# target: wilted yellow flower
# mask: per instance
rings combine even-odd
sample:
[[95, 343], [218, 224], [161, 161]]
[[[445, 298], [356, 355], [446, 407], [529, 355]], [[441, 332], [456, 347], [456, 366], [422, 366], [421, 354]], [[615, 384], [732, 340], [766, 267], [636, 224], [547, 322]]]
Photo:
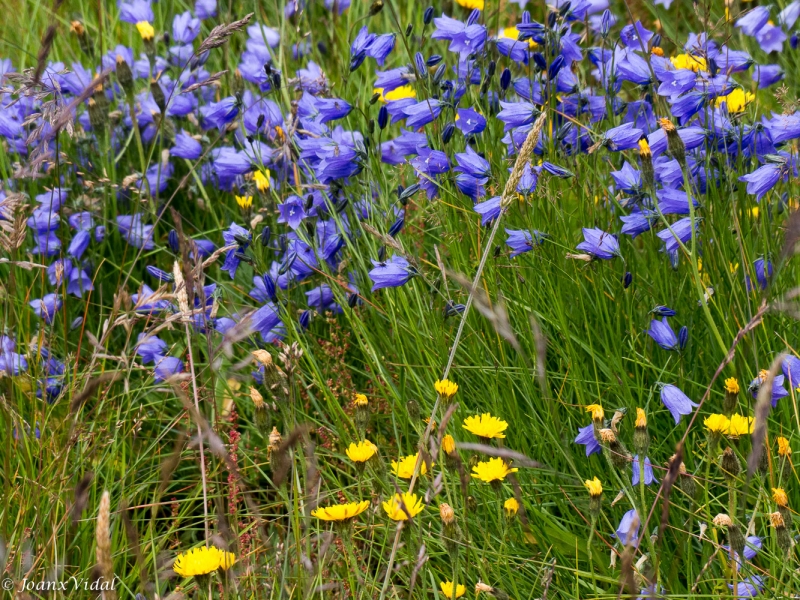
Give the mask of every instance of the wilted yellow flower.
[[688, 54], [681, 54], [670, 58], [670, 60], [677, 69], [688, 69], [695, 72], [708, 70], [706, 61], [703, 57], [695, 56]]
[[463, 423], [463, 428], [477, 436], [484, 438], [505, 438], [505, 434], [501, 433], [507, 429], [508, 423], [493, 416], [489, 413], [484, 413], [479, 416], [471, 416], [466, 418]]
[[783, 488], [772, 488], [772, 498], [775, 503], [780, 507], [788, 507], [788, 496]]
[[451, 525], [455, 519], [455, 515], [454, 511], [450, 505], [446, 503], [442, 503], [439, 508], [440, 513], [440, 517], [444, 525]]
[[475, 10], [475, 9], [483, 11], [484, 7], [484, 0], [455, 0], [458, 5], [470, 10]]
[[647, 419], [645, 411], [640, 408], [636, 408], [637, 415], [635, 425], [636, 428], [643, 428], [647, 427]]
[[653, 54], [657, 56], [662, 57], [664, 56], [664, 52], [663, 49], [658, 46], [653, 46], [650, 51], [652, 55]]
[[775, 512], [773, 513], [769, 513], [770, 521], [772, 527], [776, 528], [781, 528], [785, 527], [785, 520], [780, 512]]
[[382, 505], [388, 517], [395, 521], [405, 521], [416, 516], [424, 509], [424, 505], [421, 499], [418, 498], [416, 494], [406, 492], [402, 494], [396, 494], [389, 500], [383, 502]]
[[518, 471], [518, 468], [511, 468], [504, 462], [502, 458], [495, 457], [485, 461], [480, 462], [473, 467], [471, 476], [487, 483], [498, 482], [504, 480], [507, 475]]
[[383, 88], [374, 88], [373, 92], [380, 94], [380, 100], [383, 102], [388, 102], [416, 97], [416, 91], [412, 85], [403, 85], [387, 92], [385, 92]]
[[784, 437], [780, 436], [777, 438], [778, 448], [778, 454], [781, 456], [791, 456], [792, 452], [788, 439]]
[[273, 362], [271, 354], [267, 350], [259, 349], [252, 352], [253, 357], [264, 366], [271, 366]]
[[235, 197], [237, 204], [240, 208], [245, 209], [252, 207], [253, 197], [251, 196], [242, 196], [236, 195]]
[[715, 101], [715, 106], [720, 108], [724, 103], [727, 107], [728, 113], [739, 113], [744, 111], [747, 105], [755, 99], [755, 95], [751, 92], [745, 92], [742, 88], [737, 88], [726, 96], [719, 96]]
[[445, 400], [449, 400], [457, 393], [458, 389], [458, 385], [455, 383], [447, 379], [442, 380], [437, 380], [434, 385], [435, 391]]
[[738, 437], [744, 435], [752, 434], [754, 427], [754, 421], [753, 417], [745, 417], [739, 414], [735, 414], [730, 417], [729, 425], [726, 434], [733, 437]]
[[358, 407], [366, 407], [368, 404], [368, 400], [366, 395], [360, 393], [356, 393], [354, 397], [354, 405]]
[[516, 515], [518, 511], [520, 506], [516, 498], [512, 497], [506, 500], [503, 505], [507, 515], [512, 516]]
[[352, 502], [344, 504], [334, 505], [327, 507], [321, 507], [312, 511], [311, 515], [322, 520], [340, 522], [347, 521], [364, 512], [369, 506], [369, 501], [365, 500], [358, 502]]
[[616, 437], [613, 431], [608, 428], [604, 428], [599, 431], [600, 440], [605, 443], [611, 443], [616, 441]]
[[592, 480], [585, 480], [584, 484], [589, 494], [592, 498], [596, 498], [602, 495], [603, 490], [601, 481], [595, 476]]
[[262, 408], [265, 403], [262, 394], [254, 387], [250, 386], [249, 391], [250, 396], [256, 408]]
[[369, 460], [376, 454], [378, 449], [377, 446], [370, 441], [366, 439], [357, 443], [351, 443], [345, 451], [349, 459], [357, 463], [363, 463]]
[[720, 513], [713, 518], [712, 522], [715, 527], [729, 527], [733, 525], [732, 519], [726, 514]]
[[[458, 598], [464, 595], [466, 591], [466, 587], [461, 584], [456, 585], [455, 595], [453, 594], [453, 590], [454, 584], [450, 581], [445, 582], [440, 582], [440, 588], [444, 596], [449, 599], [453, 600], [454, 598]], [[465, 0], [456, 0], [460, 3]], [[482, 0], [481, 1], [481, 8], [483, 4]]]
[[257, 190], [261, 192], [266, 191], [270, 186], [270, 174], [269, 170], [265, 170], [265, 173], [259, 170], [256, 170], [253, 176], [253, 179], [256, 185]]
[[141, 37], [145, 41], [150, 41], [154, 38], [155, 32], [154, 28], [149, 22], [145, 21], [140, 21], [136, 23], [136, 27]]
[[[419, 456], [419, 453], [399, 458], [399, 461], [392, 461], [392, 470], [395, 474], [397, 476], [403, 479], [410, 479], [413, 475], [416, 462]], [[420, 466], [419, 474], [423, 475], [427, 473], [427, 466], [425, 461], [423, 459]]]
[[446, 434], [442, 439], [441, 446], [442, 451], [448, 455], [452, 455], [456, 449], [454, 438], [450, 434]]
[[179, 575], [183, 577], [188, 577], [206, 575], [220, 568], [226, 570], [235, 563], [236, 559], [234, 554], [229, 552], [225, 552], [215, 547], [204, 547], [194, 548], [185, 553], [179, 554], [173, 565], [173, 570]]
[[726, 392], [730, 394], [739, 394], [740, 388], [738, 381], [734, 376], [725, 380], [724, 384]]
[[601, 421], [604, 417], [604, 411], [601, 405], [597, 404], [592, 404], [585, 407], [585, 410], [591, 414], [593, 420], [597, 421]]

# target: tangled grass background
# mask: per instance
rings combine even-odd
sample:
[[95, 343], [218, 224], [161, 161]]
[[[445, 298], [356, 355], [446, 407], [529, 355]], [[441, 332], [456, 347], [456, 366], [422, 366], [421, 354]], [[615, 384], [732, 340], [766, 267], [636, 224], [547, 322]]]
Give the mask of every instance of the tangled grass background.
[[[0, 45], [0, 417], [2, 421], [0, 543], [4, 594], [17, 597], [196, 598], [620, 598], [796, 597], [800, 590], [794, 516], [800, 493], [792, 450], [798, 443], [798, 179], [798, 0], [766, 5], [749, 2], [558, 0], [556, 4], [459, 0], [424, 5], [386, 0], [229, 1], [7, 2]], [[46, 582], [67, 582], [67, 590], [44, 590]]]

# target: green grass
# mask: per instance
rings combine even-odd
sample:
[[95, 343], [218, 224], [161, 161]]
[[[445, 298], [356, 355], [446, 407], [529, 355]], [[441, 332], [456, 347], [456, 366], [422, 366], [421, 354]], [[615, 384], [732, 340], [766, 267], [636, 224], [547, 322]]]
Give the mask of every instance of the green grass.
[[[369, 293], [367, 273], [383, 242], [346, 210], [354, 235], [345, 248], [347, 269], [321, 272], [285, 296], [286, 343], [302, 348], [284, 400], [259, 387], [270, 407], [259, 417], [249, 396], [251, 339], [225, 347], [219, 335], [207, 338], [175, 321], [158, 332], [174, 356], [194, 359], [195, 381], [156, 384], [134, 354], [137, 333], [163, 324], [163, 319], [134, 314], [131, 303], [150, 263], [170, 272], [175, 257], [165, 244], [174, 219], [167, 209], [156, 228], [156, 250], [140, 253], [119, 237], [114, 217], [141, 210], [155, 219], [157, 202], [136, 200], [122, 208], [115, 194], [124, 177], [142, 169], [135, 137], [122, 152], [91, 143], [78, 126], [74, 139], [61, 132], [58, 147], [66, 156], [40, 179], [18, 179], [16, 188], [31, 197], [65, 177], [71, 212], [92, 205], [107, 225], [107, 238], [88, 250], [95, 290], [81, 300], [70, 296], [51, 327], [41, 324], [27, 304], [51, 290], [44, 271], [0, 264], [1, 325], [24, 348], [38, 339], [68, 365], [64, 393], [51, 405], [34, 397], [40, 371], [31, 351], [29, 374], [0, 380], [0, 458], [4, 501], [0, 507], [0, 562], [13, 582], [94, 578], [97, 514], [102, 492], [110, 492], [113, 566], [119, 597], [165, 598], [179, 589], [202, 598], [203, 590], [171, 571], [176, 554], [208, 541], [237, 553], [234, 582], [226, 590], [214, 580], [213, 593], [232, 598], [441, 598], [440, 581], [466, 583], [469, 598], [480, 580], [517, 599], [552, 598], [610, 599], [618, 597], [626, 560], [612, 533], [632, 503], [653, 515], [633, 560], [636, 587], [658, 557], [658, 581], [676, 598], [728, 597], [733, 576], [720, 547], [729, 537], [709, 522], [719, 513], [730, 513], [744, 531], [764, 539], [759, 556], [736, 577], [760, 575], [766, 583], [765, 597], [790, 595], [800, 587], [794, 550], [787, 559], [769, 525], [772, 487], [786, 488], [790, 507], [800, 506], [800, 487], [794, 468], [781, 469], [775, 438], [782, 434], [796, 447], [800, 418], [795, 391], [768, 415], [768, 467], [747, 483], [744, 470], [729, 487], [719, 468], [719, 453], [729, 445], [745, 466], [752, 446], [748, 436], [710, 449], [701, 420], [723, 408], [723, 379], [735, 376], [741, 385], [738, 412], [752, 416], [755, 403], [745, 387], [779, 352], [797, 349], [798, 322], [776, 304], [737, 344], [733, 360], [711, 381], [739, 333], [764, 304], [782, 300], [800, 281], [793, 248], [782, 255], [788, 210], [779, 211], [781, 191], [796, 205], [797, 179], [780, 185], [757, 206], [727, 169], [701, 202], [698, 244], [703, 270], [696, 276], [687, 255], [673, 271], [654, 232], [620, 240], [624, 260], [586, 262], [565, 258], [581, 240], [581, 226], [617, 231], [622, 210], [605, 188], [624, 157], [603, 151], [577, 157], [545, 156], [576, 174], [566, 181], [542, 175], [535, 195], [514, 204], [499, 227], [539, 229], [550, 236], [542, 247], [510, 260], [501, 230], [498, 253], [485, 245], [488, 232], [449, 176], [435, 201], [412, 198], [399, 244], [421, 273], [402, 288]], [[510, 423], [502, 446], [540, 463], [496, 488], [466, 476], [466, 489], [441, 455], [415, 488], [430, 504], [400, 535], [392, 576], [385, 576], [397, 531], [380, 504], [407, 483], [392, 476], [390, 461], [416, 452], [429, 417], [442, 424], [433, 385], [443, 374], [461, 317], [443, 318], [447, 301], [466, 304], [468, 292], [456, 275], [471, 281], [485, 251], [491, 253], [479, 281], [492, 310], [504, 306], [517, 349], [475, 308], [468, 314], [449, 377], [460, 386], [446, 432], [462, 443], [480, 441], [460, 427], [466, 416], [488, 411]], [[389, 1], [381, 14], [363, 22], [369, 6], [360, 2], [335, 19], [317, 2], [294, 23], [281, 19], [283, 6], [222, 1], [219, 22], [229, 22], [251, 12], [283, 34], [276, 61], [287, 81], [306, 60], [293, 60], [291, 45], [313, 32], [311, 58], [324, 68], [335, 94], [357, 107], [341, 124], [363, 132], [379, 106], [370, 106], [372, 62], [348, 76], [349, 40], [363, 23], [375, 32], [396, 31], [399, 40], [388, 66], [412, 62], [419, 42], [401, 37], [407, 22], [422, 32], [422, 5]], [[82, 19], [98, 56], [120, 43], [143, 50], [134, 26], [117, 22], [115, 4], [69, 1], [57, 9], [35, 1], [8, 7], [0, 57], [11, 57], [17, 70], [35, 66], [41, 32], [52, 22], [60, 27], [49, 59], [86, 62], [68, 21]], [[652, 463], [661, 482], [677, 443], [684, 438], [683, 459], [698, 491], [692, 499], [679, 484], [671, 492], [667, 525], [653, 542], [644, 540], [662, 521], [659, 486], [632, 488], [629, 465], [617, 472], [600, 453], [588, 458], [572, 439], [591, 419], [583, 407], [595, 403], [629, 411], [619, 426], [620, 438], [631, 451], [636, 407], [647, 411]], [[275, 228], [276, 206], [291, 189], [256, 195], [253, 214], [242, 214], [232, 195], [204, 186], [185, 162], [175, 161], [175, 176], [157, 204], [177, 210], [187, 235], [221, 241], [221, 232], [233, 220], [245, 225], [256, 212]], [[248, 295], [252, 275], [266, 271], [272, 257], [256, 242], [251, 245], [256, 268], [243, 264], [233, 282], [216, 261], [203, 275], [221, 287], [219, 316], [245, 311], [257, 305]], [[363, 171], [346, 189], [355, 201], [375, 187], [380, 210], [392, 211], [395, 186], [416, 180], [410, 166], [388, 167], [372, 152]], [[663, 352], [645, 333], [656, 304], [677, 309], [672, 325], [689, 327], [689, 343], [682, 353]], [[492, 117], [477, 146], [493, 166], [486, 197], [501, 194], [508, 174], [501, 123]], [[357, 392], [369, 397], [368, 437], [380, 451], [362, 474], [345, 455], [347, 445], [360, 439], [351, 401]], [[233, 73], [247, 35], [242, 31], [210, 54], [206, 68], [211, 73], [226, 69], [217, 97], [225, 97], [242, 84]], [[687, 416], [677, 426], [659, 398], [659, 383], [674, 383], [697, 403], [711, 389], [689, 433]], [[304, 292], [327, 280], [344, 313], [315, 316], [308, 331], [298, 328], [296, 315], [307, 306]], [[310, 517], [312, 507], [366, 499], [371, 507], [345, 532]], [[759, 256], [771, 256], [776, 271], [766, 292], [748, 292], [742, 282]], [[658, 13], [665, 32], [703, 29], [696, 16], [678, 6]], [[582, 482], [597, 475], [606, 489], [590, 542], [590, 500]], [[154, 6], [159, 34], [189, 5], [162, 2]], [[208, 421], [203, 433], [209, 519], [204, 523], [198, 423]], [[347, 273], [360, 275], [364, 305], [347, 309]], [[454, 508], [459, 533], [450, 540], [437, 512], [442, 501]], [[68, 165], [79, 150], [87, 153], [95, 168], [79, 181]], [[294, 430], [304, 432], [289, 449], [269, 452], [272, 427], [288, 440]], [[490, 3], [484, 20], [491, 30], [516, 21]], [[748, 116], [780, 108], [767, 89], [759, 94]], [[0, 149], [0, 177], [11, 180], [19, 157]], [[780, 55], [789, 89], [798, 81], [793, 57]], [[517, 494], [525, 510], [511, 519], [504, 514], [503, 502]], [[491, 110], [473, 85], [461, 105]], [[167, 143], [144, 145], [145, 163], [154, 165]], [[365, 222], [384, 234], [393, 220], [375, 212]], [[296, 93], [288, 86], [271, 96], [285, 111]], [[433, 146], [441, 148], [441, 127], [453, 114], [428, 127]], [[746, 43], [759, 60], [758, 48], [725, 25], [737, 48]], [[31, 235], [10, 260], [30, 260]], [[715, 288], [706, 312], [697, 286]], [[463, 468], [467, 474], [478, 455], [462, 449]], [[373, 135], [375, 145], [400, 132], [394, 127]], [[281, 459], [292, 466], [283, 481], [274, 481]], [[456, 134], [446, 150], [463, 152], [463, 137]], [[38, 427], [42, 437], [11, 434]], [[425, 54], [445, 48], [428, 39]], [[219, 142], [212, 129], [203, 149]], [[196, 389], [202, 418], [192, 411]], [[628, 99], [638, 99], [641, 90], [625, 89]], [[634, 278], [629, 288], [621, 284], [627, 270]], [[200, 39], [218, 22], [205, 21]], [[420, 83], [418, 98], [430, 94]]]

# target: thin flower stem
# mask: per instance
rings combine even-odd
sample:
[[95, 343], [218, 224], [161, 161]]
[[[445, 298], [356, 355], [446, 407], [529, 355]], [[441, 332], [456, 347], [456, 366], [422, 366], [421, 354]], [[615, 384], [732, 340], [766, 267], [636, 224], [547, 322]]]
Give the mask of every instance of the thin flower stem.
[[[200, 455], [200, 461], [202, 484], [203, 497], [204, 523], [205, 543], [207, 547], [210, 536], [208, 518], [208, 510], [207, 483], [202, 428], [198, 423], [198, 439]], [[197, 387], [191, 340], [191, 336], [188, 321], [184, 322], [187, 344], [187, 348], [195, 409], [198, 415], [200, 415], [199, 396]]]

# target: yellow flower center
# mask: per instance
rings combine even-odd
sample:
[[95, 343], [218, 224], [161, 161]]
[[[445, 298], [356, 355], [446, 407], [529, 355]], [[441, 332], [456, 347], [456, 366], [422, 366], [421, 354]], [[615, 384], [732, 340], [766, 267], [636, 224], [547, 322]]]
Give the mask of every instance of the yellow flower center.
[[145, 41], [150, 41], [154, 38], [155, 32], [154, 28], [149, 22], [145, 21], [140, 21], [136, 23], [136, 27], [141, 37]]

